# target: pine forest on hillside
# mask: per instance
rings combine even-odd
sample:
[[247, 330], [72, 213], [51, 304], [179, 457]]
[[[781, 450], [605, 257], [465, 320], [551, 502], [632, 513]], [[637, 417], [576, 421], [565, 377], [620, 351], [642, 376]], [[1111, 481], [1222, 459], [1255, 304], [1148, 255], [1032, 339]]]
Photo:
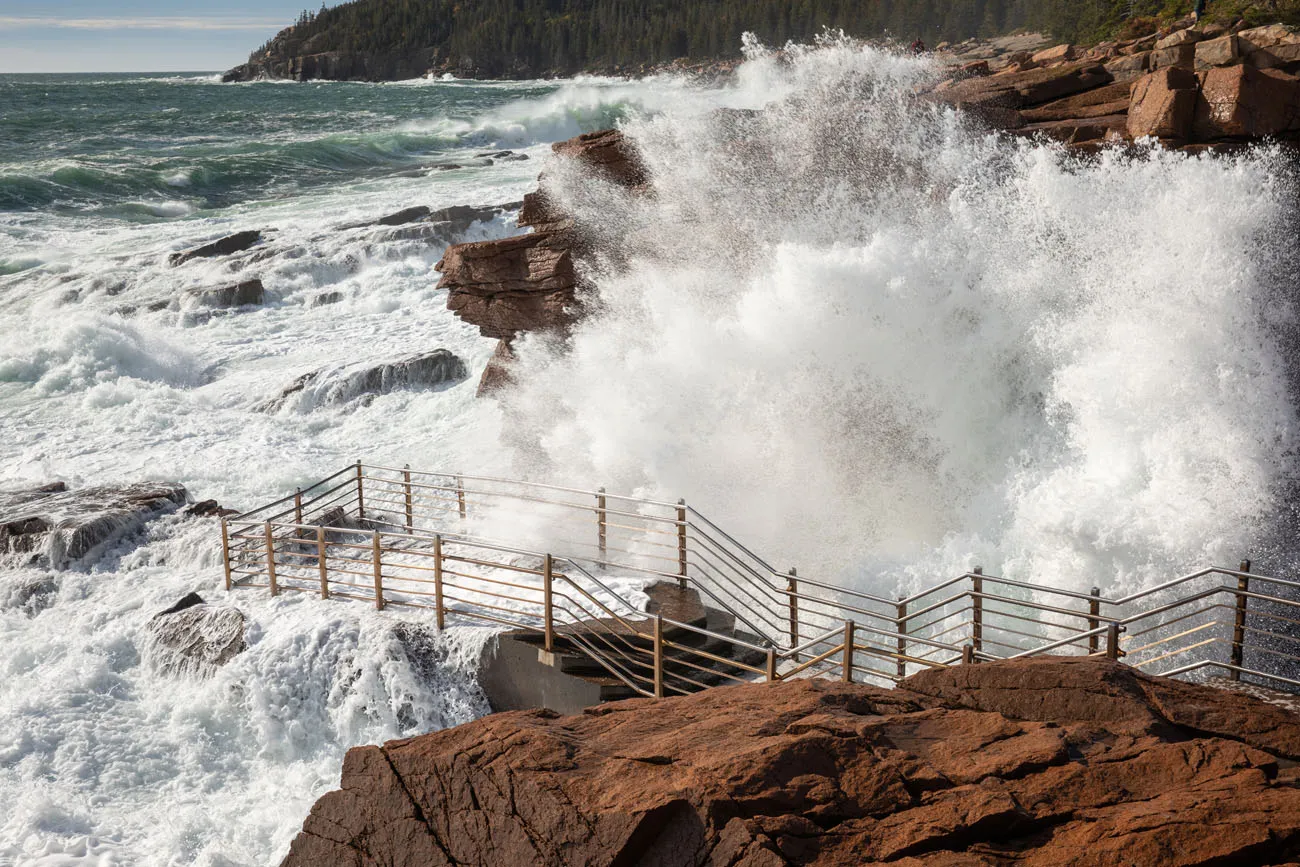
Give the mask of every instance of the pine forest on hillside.
[[[743, 32], [754, 32], [765, 44], [780, 45], [789, 40], [806, 41], [830, 27], [859, 37], [892, 37], [905, 43], [919, 37], [930, 43], [1025, 30], [1043, 31], [1063, 41], [1090, 42], [1116, 34], [1130, 18], [1142, 16], [1168, 19], [1189, 13], [1193, 0], [676, 0], [355, 0], [308, 14], [252, 55], [253, 59], [333, 52], [370, 54], [433, 50], [443, 58], [469, 59], [479, 68], [548, 70], [558, 73], [626, 65], [662, 63], [681, 58], [704, 60], [738, 56]], [[1261, 21], [1300, 20], [1300, 0], [1210, 0], [1210, 14], [1224, 16], [1243, 15]]]

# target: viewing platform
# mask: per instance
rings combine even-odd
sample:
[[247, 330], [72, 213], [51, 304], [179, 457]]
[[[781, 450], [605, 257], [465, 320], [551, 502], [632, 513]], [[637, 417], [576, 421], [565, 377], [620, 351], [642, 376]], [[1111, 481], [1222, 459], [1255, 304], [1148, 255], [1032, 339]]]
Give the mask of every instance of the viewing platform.
[[565, 712], [611, 699], [688, 694], [717, 685], [816, 676], [888, 686], [917, 671], [993, 660], [1046, 655], [1094, 656], [1120, 660], [1147, 673], [1192, 679], [1219, 678], [1299, 694], [1300, 681], [1286, 676], [1300, 660], [1300, 583], [1253, 573], [1249, 560], [1234, 568], [1208, 567], [1119, 598], [984, 574], [978, 566], [906, 598], [890, 599], [774, 568], [684, 501], [672, 503], [531, 482], [373, 466], [358, 462], [290, 496], [222, 522], [226, 588], [305, 593], [392, 608], [430, 609], [440, 629], [453, 621], [497, 627], [503, 631], [485, 657], [482, 676], [496, 710], [545, 705]]

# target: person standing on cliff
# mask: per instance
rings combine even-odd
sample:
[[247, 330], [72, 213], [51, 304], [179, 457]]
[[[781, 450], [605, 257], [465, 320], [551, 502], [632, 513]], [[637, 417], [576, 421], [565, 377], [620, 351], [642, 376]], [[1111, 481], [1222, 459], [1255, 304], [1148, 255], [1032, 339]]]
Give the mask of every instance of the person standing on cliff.
[[1192, 16], [1193, 22], [1199, 22], [1200, 17], [1204, 12], [1207, 4], [1207, 0], [1195, 0]]

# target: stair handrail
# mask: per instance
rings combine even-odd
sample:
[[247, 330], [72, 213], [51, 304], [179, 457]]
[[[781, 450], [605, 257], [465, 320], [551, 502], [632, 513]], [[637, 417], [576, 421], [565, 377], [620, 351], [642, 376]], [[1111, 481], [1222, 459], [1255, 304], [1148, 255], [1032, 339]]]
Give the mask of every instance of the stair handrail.
[[[987, 613], [1036, 625], [1026, 632], [1003, 625], [983, 624], [983, 628], [997, 630], [1003, 642], [984, 636], [990, 644], [1015, 651], [1013, 658], [1042, 654], [1061, 647], [1087, 643], [1089, 652], [1098, 653], [1096, 638], [1112, 630], [1158, 619], [1163, 613], [1184, 610], [1224, 592], [1238, 600], [1235, 607], [1218, 603], [1181, 612], [1171, 623], [1209, 614], [1214, 618], [1190, 629], [1142, 645], [1137, 651], [1144, 651], [1229, 622], [1211, 613], [1218, 609], [1235, 612], [1233, 640], [1213, 638], [1146, 659], [1138, 665], [1147, 665], [1218, 642], [1231, 643], [1232, 662], [1224, 665], [1211, 660], [1176, 669], [1177, 673], [1215, 665], [1238, 674], [1244, 672], [1289, 682], [1286, 678], [1247, 669], [1240, 662], [1246, 634], [1286, 635], [1249, 626], [1246, 603], [1253, 599], [1300, 609], [1300, 602], [1249, 588], [1249, 582], [1263, 582], [1271, 587], [1300, 590], [1300, 582], [1250, 572], [1248, 561], [1239, 570], [1211, 565], [1120, 597], [1102, 596], [1095, 587], [1092, 594], [975, 572], [960, 574], [897, 600], [776, 569], [693, 506], [579, 488], [485, 476], [423, 472], [417, 474], [443, 483], [413, 484], [411, 470], [371, 465], [370, 470], [403, 474], [406, 488], [407, 536], [443, 538], [507, 553], [539, 557], [538, 552], [490, 541], [469, 533], [438, 533], [411, 526], [411, 488], [432, 489], [436, 513], [456, 513], [456, 507], [438, 506], [435, 501], [458, 499], [461, 519], [465, 518], [465, 493], [533, 502], [563, 509], [590, 510], [592, 505], [559, 499], [548, 499], [518, 490], [529, 488], [595, 498], [602, 557], [605, 553], [605, 519], [612, 514], [633, 518], [624, 529], [640, 534], [658, 532], [673, 537], [678, 531], [652, 530], [654, 524], [680, 529], [680, 575], [658, 569], [629, 566], [597, 557], [571, 556], [559, 558], [627, 609], [632, 607], [625, 598], [595, 577], [579, 560], [692, 583], [702, 595], [770, 645], [765, 649], [783, 659], [825, 642], [837, 629], [800, 644], [802, 627], [833, 621], [839, 614], [895, 626], [891, 629], [860, 624], [864, 631], [897, 642], [897, 650], [853, 644], [853, 650], [893, 657], [899, 661], [898, 676], [905, 674], [904, 660], [932, 666], [936, 651], [959, 654], [973, 660], [1000, 657], [981, 651], [978, 613], [972, 627], [976, 648], [965, 648], [937, 639], [964, 625], [943, 626], [966, 611], [983, 612], [985, 600], [1047, 614], [1088, 620], [1091, 629], [1081, 630], [1057, 618], [990, 609]], [[222, 521], [223, 537], [235, 526], [237, 539], [223, 538], [228, 575], [232, 552], [242, 557], [259, 545], [257, 530], [269, 512], [292, 501], [294, 506], [271, 515], [272, 521], [292, 513], [296, 518], [294, 532], [322, 527], [305, 520], [304, 509], [355, 505], [358, 518], [373, 525], [376, 521], [395, 528], [402, 526], [388, 519], [392, 510], [367, 508], [373, 501], [386, 504], [385, 495], [400, 502], [399, 481], [378, 476], [365, 476], [366, 465], [358, 462], [284, 498]], [[1211, 575], [1239, 579], [1236, 588], [1224, 582], [1125, 616], [1121, 609]], [[968, 580], [972, 586], [914, 611], [911, 606]], [[1029, 592], [1031, 598], [985, 592], [983, 581]], [[1045, 595], [1089, 604], [1087, 612], [1047, 603]], [[355, 494], [332, 495], [354, 483], [350, 480], [324, 491], [328, 483], [355, 472]], [[713, 636], [753, 650], [765, 650], [742, 639], [709, 633]], [[1132, 636], [1158, 635], [1171, 624], [1157, 623]], [[620, 550], [636, 560], [644, 556], [637, 541]], [[465, 481], [509, 486], [503, 491], [463, 486]], [[1065, 637], [1041, 643], [1047, 628], [1068, 631]], [[753, 607], [764, 627], [729, 601]], [[1250, 611], [1251, 616], [1298, 622], [1284, 617], [1275, 617], [1266, 609]], [[873, 611], [851, 601], [897, 610], [896, 615]], [[906, 653], [908, 644], [931, 648], [919, 657]], [[633, 504], [636, 510], [610, 509], [608, 501]], [[832, 599], [799, 591], [811, 588], [836, 594]], [[707, 632], [689, 624], [663, 621], [676, 628]], [[784, 630], [782, 607], [789, 606], [789, 631]], [[367, 483], [364, 507], [362, 486], [365, 481], [379, 484], [377, 495]], [[918, 626], [918, 620], [937, 611], [940, 615]], [[1035, 646], [1023, 650], [1024, 641], [1014, 636], [1035, 640]], [[972, 604], [954, 611], [951, 606], [965, 600]], [[694, 557], [694, 575], [688, 574], [687, 562]], [[671, 515], [653, 514], [655, 509], [673, 510]], [[688, 528], [695, 547], [686, 547]], [[268, 520], [266, 546], [272, 544]], [[315, 492], [315, 496], [305, 501], [302, 494]], [[354, 528], [335, 528], [340, 532], [355, 532]], [[586, 542], [573, 542], [579, 546], [598, 547]], [[238, 532], [243, 524], [253, 533]], [[1297, 658], [1278, 650], [1277, 656]], [[1257, 652], [1274, 652], [1258, 646]], [[776, 584], [785, 579], [787, 587]]]

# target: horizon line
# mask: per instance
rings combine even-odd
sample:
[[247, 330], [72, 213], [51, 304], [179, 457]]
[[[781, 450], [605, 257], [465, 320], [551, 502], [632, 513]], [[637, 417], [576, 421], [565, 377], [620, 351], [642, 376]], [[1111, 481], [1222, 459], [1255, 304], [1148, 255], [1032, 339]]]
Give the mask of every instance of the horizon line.
[[94, 18], [67, 18], [52, 16], [0, 16], [0, 26], [29, 29], [111, 30], [149, 30], [228, 31], [261, 30], [272, 28], [284, 29], [292, 24], [281, 19], [259, 18], [233, 18], [186, 16], [149, 16], [125, 18], [100, 17]]

